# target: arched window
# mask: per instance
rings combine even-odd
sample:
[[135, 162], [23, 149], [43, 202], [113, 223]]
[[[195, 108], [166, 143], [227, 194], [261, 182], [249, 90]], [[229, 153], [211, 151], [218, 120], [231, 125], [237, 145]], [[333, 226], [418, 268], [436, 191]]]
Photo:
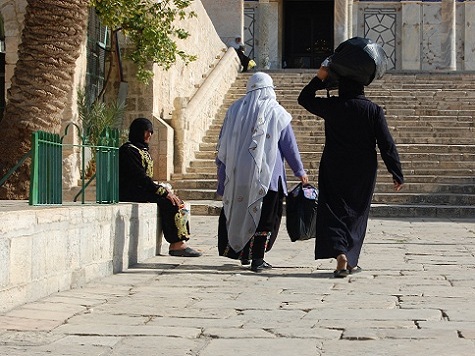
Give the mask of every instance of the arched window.
[[3, 17], [0, 13], [0, 122], [3, 118], [5, 106], [5, 34]]

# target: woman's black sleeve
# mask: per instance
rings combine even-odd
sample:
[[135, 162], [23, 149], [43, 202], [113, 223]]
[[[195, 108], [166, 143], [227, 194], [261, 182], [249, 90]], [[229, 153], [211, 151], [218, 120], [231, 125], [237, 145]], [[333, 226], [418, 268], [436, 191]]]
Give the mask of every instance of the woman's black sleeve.
[[388, 127], [386, 119], [382, 108], [378, 108], [378, 115], [376, 115], [375, 126], [375, 135], [377, 140], [377, 144], [382, 158], [390, 174], [392, 174], [394, 180], [401, 184], [404, 183], [404, 179], [402, 171], [401, 164], [397, 148]]
[[314, 77], [302, 90], [298, 98], [298, 103], [308, 111], [313, 114], [321, 116], [321, 112], [322, 108], [321, 103], [322, 98], [315, 98], [316, 91], [320, 90], [325, 88], [325, 83], [321, 81], [318, 77]]

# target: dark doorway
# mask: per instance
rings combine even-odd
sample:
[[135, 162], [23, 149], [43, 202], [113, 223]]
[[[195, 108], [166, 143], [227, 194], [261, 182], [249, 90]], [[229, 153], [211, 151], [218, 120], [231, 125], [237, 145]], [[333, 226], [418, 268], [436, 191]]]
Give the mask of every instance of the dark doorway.
[[284, 46], [283, 67], [292, 68], [318, 68], [323, 60], [333, 53], [333, 39], [334, 31], [333, 27], [334, 7], [334, 1], [324, 0], [305, 1], [285, 0], [284, 5]]

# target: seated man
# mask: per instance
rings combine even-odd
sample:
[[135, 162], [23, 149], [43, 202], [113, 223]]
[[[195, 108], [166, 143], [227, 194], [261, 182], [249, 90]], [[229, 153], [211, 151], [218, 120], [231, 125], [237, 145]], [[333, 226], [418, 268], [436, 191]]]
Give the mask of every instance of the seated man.
[[147, 118], [137, 118], [131, 123], [129, 131], [129, 141], [123, 144], [119, 150], [119, 200], [123, 202], [151, 202], [157, 204], [161, 215], [163, 233], [166, 240], [169, 244], [169, 252], [170, 256], [193, 257], [201, 256], [201, 253], [187, 246], [185, 242], [189, 240], [189, 234], [188, 213], [184, 207], [183, 201], [166, 187], [155, 183], [152, 178], [153, 172], [153, 162], [148, 150], [153, 128], [152, 124]]

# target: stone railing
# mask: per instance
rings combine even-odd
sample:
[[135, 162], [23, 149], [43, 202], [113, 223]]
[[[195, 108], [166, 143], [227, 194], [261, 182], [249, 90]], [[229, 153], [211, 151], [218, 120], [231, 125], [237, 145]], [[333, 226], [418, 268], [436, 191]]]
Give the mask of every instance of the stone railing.
[[233, 48], [229, 48], [223, 57], [208, 75], [195, 93], [192, 98], [177, 97], [174, 101], [174, 105], [175, 109], [172, 116], [171, 124], [175, 131], [175, 156], [174, 173], [186, 173], [186, 168], [195, 157], [195, 152], [198, 151], [201, 141], [212, 122], [223, 102], [225, 95], [238, 75], [240, 65], [239, 60]]

